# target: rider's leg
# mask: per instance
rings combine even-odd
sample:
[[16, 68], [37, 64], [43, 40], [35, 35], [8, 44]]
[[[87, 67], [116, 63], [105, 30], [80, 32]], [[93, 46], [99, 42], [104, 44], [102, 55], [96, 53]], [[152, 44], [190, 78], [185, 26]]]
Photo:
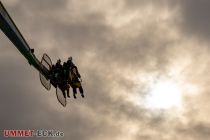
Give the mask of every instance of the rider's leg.
[[69, 88], [67, 88], [67, 97], [71, 98], [70, 97], [69, 92]]
[[75, 87], [73, 87], [73, 95], [76, 100], [76, 97], [77, 91]]
[[66, 97], [65, 90], [62, 90], [62, 92], [65, 99]]
[[81, 85], [79, 88], [79, 90], [81, 95], [84, 99], [83, 89]]

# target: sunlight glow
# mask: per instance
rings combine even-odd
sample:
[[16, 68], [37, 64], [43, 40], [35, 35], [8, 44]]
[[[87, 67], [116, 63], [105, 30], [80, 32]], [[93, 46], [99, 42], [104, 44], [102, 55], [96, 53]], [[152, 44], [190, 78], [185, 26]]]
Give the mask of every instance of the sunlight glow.
[[146, 98], [146, 106], [147, 108], [156, 109], [162, 109], [177, 108], [181, 108], [182, 102], [182, 96], [181, 91], [179, 87], [175, 82], [169, 80], [167, 81], [158, 81], [158, 82], [153, 84], [149, 93]]

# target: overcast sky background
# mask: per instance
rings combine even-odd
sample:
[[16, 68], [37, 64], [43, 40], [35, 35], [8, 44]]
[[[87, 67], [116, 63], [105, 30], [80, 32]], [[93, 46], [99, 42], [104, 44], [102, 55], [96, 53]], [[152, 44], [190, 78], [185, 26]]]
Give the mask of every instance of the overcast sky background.
[[[24, 58], [1, 31], [0, 36], [0, 129], [53, 129], [63, 131], [65, 135], [62, 140], [145, 140], [210, 140], [210, 121], [209, 117], [210, 107], [210, 46], [210, 20], [209, 16], [210, 10], [210, 1], [204, 0], [110, 0], [103, 1], [95, 0], [68, 0], [64, 1], [52, 0], [1, 0], [30, 46], [35, 49], [35, 54], [40, 60], [43, 53], [47, 53], [55, 64], [58, 57], [63, 61], [72, 56], [75, 63], [78, 67], [82, 77], [86, 97], [82, 99], [79, 94], [77, 100], [72, 98], [68, 99], [67, 107], [63, 108], [57, 101], [54, 87], [51, 91], [46, 91], [40, 82], [38, 72], [28, 64]], [[160, 109], [150, 109], [146, 107], [144, 97], [148, 95], [151, 83], [162, 79], [171, 79], [179, 83], [182, 90], [182, 100], [181, 109], [172, 108], [164, 110]]]

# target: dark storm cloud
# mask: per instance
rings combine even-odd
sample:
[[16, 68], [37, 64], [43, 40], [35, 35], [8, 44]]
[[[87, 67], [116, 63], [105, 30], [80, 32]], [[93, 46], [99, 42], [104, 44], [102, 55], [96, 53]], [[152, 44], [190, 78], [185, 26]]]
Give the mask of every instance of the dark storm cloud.
[[[1, 91], [0, 93], [1, 103], [0, 112], [1, 110], [0, 125], [0, 130], [7, 129], [20, 129], [39, 128], [40, 125], [45, 125], [45, 127], [51, 128], [49, 123], [50, 117], [46, 117], [50, 111], [49, 110], [45, 112], [46, 108], [46, 103], [40, 98], [43, 94], [39, 94], [41, 90], [36, 90], [38, 81], [36, 80], [31, 80], [37, 78], [37, 73], [32, 74], [33, 69], [26, 65], [27, 63], [17, 51], [14, 51], [14, 47], [10, 44], [6, 43], [8, 40], [3, 39], [1, 34], [1, 47], [5, 48], [6, 46], [7, 50], [6, 52], [3, 48], [5, 54], [1, 53], [1, 67], [0, 71], [1, 75], [0, 87]], [[2, 130], [0, 136], [2, 139]], [[40, 110], [41, 107], [44, 110]], [[42, 121], [38, 120], [42, 119]]]
[[[126, 103], [119, 103], [124, 99], [120, 99], [114, 102], [111, 98], [110, 91], [113, 87], [111, 85], [107, 87], [107, 81], [112, 79], [106, 79], [106, 75], [97, 75], [98, 71], [95, 70], [102, 68], [110, 67], [105, 74], [113, 72], [110, 70], [116, 65], [119, 67], [128, 65], [129, 66], [136, 67], [136, 65], [129, 64], [134, 60], [139, 58], [141, 60], [137, 63], [145, 62], [144, 57], [149, 57], [142, 54], [151, 52], [150, 56], [155, 55], [156, 51], [151, 51], [152, 45], [151, 40], [144, 40], [139, 37], [127, 42], [121, 43], [112, 39], [114, 33], [112, 28], [105, 24], [104, 14], [98, 14], [94, 13], [89, 15], [86, 15], [84, 20], [74, 23], [65, 23], [49, 16], [46, 20], [45, 17], [47, 16], [40, 16], [34, 20], [30, 18], [26, 11], [30, 11], [36, 15], [36, 13], [42, 11], [43, 15], [51, 9], [56, 10], [52, 7], [56, 7], [57, 3], [48, 2], [51, 4], [47, 5], [37, 6], [31, 1], [25, 1], [25, 5], [18, 3], [12, 7], [10, 11], [15, 11], [13, 17], [17, 18], [17, 22], [18, 22], [21, 29], [32, 27], [32, 29], [27, 29], [31, 32], [28, 33], [26, 29], [26, 35], [33, 34], [32, 36], [38, 40], [43, 36], [37, 33], [38, 31], [43, 32], [48, 32], [48, 34], [53, 34], [52, 39], [57, 39], [56, 46], [61, 45], [58, 47], [66, 48], [74, 54], [75, 53], [81, 55], [88, 50], [93, 50], [96, 55], [94, 59], [97, 60], [96, 65], [89, 65], [91, 72], [88, 72], [88, 68], [82, 71], [87, 71], [88, 75], [87, 80], [89, 80], [88, 84], [86, 89], [90, 96], [88, 102], [90, 108], [94, 108], [94, 111], [101, 113], [106, 113], [115, 115], [119, 117], [125, 115], [127, 119], [127, 114], [132, 114], [131, 118], [140, 119], [141, 111], [137, 111], [133, 106]], [[76, 125], [80, 130], [80, 127], [85, 125], [85, 121], [79, 120], [81, 125], [71, 124], [75, 121], [70, 122], [70, 125], [74, 126], [74, 128], [68, 127], [63, 127], [71, 131], [73, 129], [77, 130]], [[79, 138], [77, 138], [78, 136], [70, 133], [66, 135], [74, 136], [76, 140], [84, 137], [88, 137], [88, 133], [80, 132], [84, 134]], [[101, 127], [102, 131], [106, 130], [104, 124], [96, 127]], [[25, 22], [23, 21], [28, 21], [29, 25], [23, 28]], [[103, 88], [93, 88], [89, 89], [89, 87], [95, 87], [99, 85]], [[34, 102], [34, 113], [38, 108]], [[62, 42], [67, 42], [68, 46], [62, 45]], [[123, 81], [128, 81], [130, 80], [119, 77]], [[31, 42], [31, 43], [35, 47], [37, 42]], [[17, 121], [23, 116], [17, 116]], [[129, 85], [125, 82], [123, 82], [125, 86]], [[19, 114], [25, 114], [20, 111], [19, 109]], [[91, 67], [96, 67], [96, 69], [91, 69]], [[73, 120], [78, 115], [73, 116]], [[80, 49], [80, 53], [76, 52]], [[29, 38], [29, 45], [31, 40]], [[40, 18], [40, 21], [36, 20]], [[85, 57], [80, 59], [86, 59]], [[113, 75], [112, 78], [116, 78]], [[92, 134], [93, 136], [93, 132], [89, 132]], [[36, 23], [35, 26], [32, 24]], [[91, 80], [93, 82], [91, 85]], [[27, 100], [22, 98], [20, 99]], [[11, 113], [18, 114], [13, 112]], [[141, 65], [145, 65], [145, 63]], [[78, 122], [76, 118], [76, 122]], [[91, 128], [87, 128], [88, 130]], [[53, 52], [57, 53], [56, 51]], [[29, 98], [28, 96], [25, 97]]]
[[[149, 61], [147, 60], [159, 53], [158, 51], [164, 52], [166, 46], [170, 46], [170, 42], [164, 41], [156, 45], [155, 44], [157, 36], [159, 36], [159, 31], [157, 30], [158, 34], [154, 34], [155, 30], [159, 27], [151, 24], [153, 31], [148, 31], [147, 27], [138, 36], [133, 39], [119, 42], [116, 37], [117, 35], [115, 30], [111, 27], [106, 24], [105, 15], [101, 13], [89, 13], [84, 16], [83, 20], [76, 22], [72, 21], [71, 16], [65, 17], [71, 22], [64, 22], [53, 17], [52, 15], [56, 13], [53, 7], [50, 16], [48, 12], [46, 13], [53, 3], [49, 2], [50, 6], [46, 6], [44, 9], [44, 4], [40, 7], [35, 4], [31, 3], [27, 1], [26, 6], [20, 5], [17, 9], [22, 10], [22, 14], [26, 16], [26, 20], [30, 24], [25, 28], [30, 31], [31, 37], [33, 33], [33, 38], [30, 38], [29, 39], [29, 45], [31, 41], [35, 46], [39, 46], [43, 43], [41, 38], [45, 35], [50, 35], [51, 39], [56, 40], [53, 45], [53, 49], [51, 55], [60, 56], [56, 53], [62, 53], [60, 49], [56, 49], [57, 47], [61, 47], [65, 49], [70, 54], [80, 55], [89, 50], [98, 55], [95, 56], [101, 56], [101, 62], [106, 63], [113, 64], [109, 62], [115, 60], [118, 64], [123, 63], [121, 65], [127, 64], [131, 67], [138, 65], [139, 62], [141, 66], [147, 63], [141, 64], [141, 62]], [[30, 5], [36, 6], [36, 10], [32, 8], [34, 14], [33, 17], [27, 15], [24, 10], [30, 11]], [[165, 63], [165, 59], [160, 57], [157, 57], [156, 63]], [[45, 9], [46, 7], [46, 11], [41, 15], [35, 15]], [[37, 26], [34, 26], [30, 29], [30, 28], [35, 22]], [[142, 59], [136, 63], [137, 62], [133, 61], [137, 59]], [[146, 35], [151, 37], [150, 38], [142, 37]], [[65, 5], [63, 3], [58, 5], [57, 10], [60, 5]], [[40, 42], [34, 41], [35, 40], [40, 40]], [[129, 64], [132, 62], [133, 64]], [[42, 16], [46, 15], [48, 16]]]
[[[60, 114], [53, 111], [49, 108], [49, 104], [45, 101], [53, 97], [55, 100], [55, 94], [50, 95], [46, 95], [45, 91], [39, 82], [38, 76], [38, 72], [36, 72], [34, 68], [30, 67], [26, 61], [11, 43], [6, 38], [1, 31], [1, 67], [0, 71], [1, 75], [1, 108], [0, 106], [1, 113], [0, 122], [1, 130], [6, 129], [52, 129], [57, 127], [60, 131], [64, 131], [62, 126], [66, 123], [62, 119], [62, 117], [59, 118]], [[57, 102], [54, 103], [58, 106], [60, 105]], [[18, 15], [18, 10], [15, 9], [15, 10]], [[16, 17], [21, 17], [20, 15]], [[61, 125], [61, 127], [58, 126]], [[1, 135], [2, 138], [2, 132]]]
[[153, 5], [154, 7], [159, 6], [164, 6], [164, 8], [167, 7], [173, 7], [177, 6], [177, 1], [169, 0], [158, 0], [160, 1], [152, 0], [124, 0], [125, 2], [125, 6], [128, 7], [135, 8], [139, 8], [149, 5]]
[[186, 34], [187, 32], [187, 36], [195, 36], [205, 40], [206, 39], [208, 39], [210, 35], [210, 27], [209, 29], [210, 21], [209, 15], [210, 9], [209, 11], [210, 1], [204, 0], [198, 0], [200, 1], [194, 0], [186, 0], [184, 1], [177, 1], [177, 2], [180, 6], [180, 16], [181, 20], [180, 25], [183, 31], [185, 31]]
[[200, 1], [194, 0], [175, 0], [177, 1], [169, 0], [162, 0], [158, 1], [152, 0], [147, 1], [143, 0], [140, 1], [136, 0], [128, 0], [124, 1], [126, 2], [125, 7], [138, 9], [141, 7], [147, 6], [149, 5], [154, 7], [158, 6], [168, 8], [172, 11], [175, 9], [178, 11], [176, 16], [175, 17], [174, 22], [179, 29], [188, 37], [197, 37], [201, 39], [208, 40], [210, 33], [209, 24], [210, 26], [210, 20], [209, 15], [210, 9], [209, 11], [210, 2], [206, 0], [198, 0]]
[[210, 127], [210, 125], [205, 123], [200, 122], [196, 123], [195, 122], [191, 122], [190, 124], [186, 126], [187, 125], [182, 125], [182, 127], [179, 126], [176, 131], [184, 137], [185, 137], [189, 139], [194, 139], [192, 138], [199, 139], [209, 139], [210, 137], [209, 133]]
[[[159, 35], [159, 31], [157, 30], [158, 34], [154, 34], [154, 29], [158, 28], [158, 26], [152, 25], [152, 31], [148, 31], [146, 26], [145, 31], [141, 31], [141, 33], [137, 37], [133, 39], [120, 42], [116, 39], [117, 34], [115, 33], [119, 31], [114, 31], [112, 27], [106, 25], [105, 15], [101, 13], [92, 13], [86, 14], [82, 20], [77, 22], [72, 21], [72, 16], [65, 17], [71, 22], [64, 22], [53, 16], [56, 12], [56, 9], [59, 9], [60, 5], [64, 7], [61, 8], [65, 9], [65, 3], [60, 4], [60, 1], [56, 8], [52, 8], [54, 3], [50, 1], [48, 5], [43, 4], [41, 7], [37, 4], [30, 3], [30, 2], [26, 1], [26, 6], [22, 5], [18, 6], [18, 4], [16, 9], [20, 9], [20, 15], [25, 15], [26, 21], [29, 23], [28, 27], [25, 27], [29, 32], [32, 38], [29, 38], [29, 43], [32, 42], [35, 46], [39, 46], [43, 43], [41, 38], [45, 35], [50, 35], [51, 39], [56, 40], [53, 46], [52, 55], [59, 56], [59, 55], [55, 53], [62, 53], [60, 49], [55, 49], [58, 47], [62, 47], [67, 51], [73, 54], [80, 55], [89, 50], [95, 53], [102, 58], [101, 62], [108, 63], [113, 60], [118, 60], [114, 62], [120, 63], [122, 60], [122, 65], [126, 64], [133, 65], [128, 63], [130, 63], [137, 59], [141, 59], [142, 60], [137, 62], [143, 62], [148, 61], [144, 59], [149, 59], [157, 54], [159, 54], [158, 50], [164, 51], [165, 47], [170, 45], [170, 42], [166, 41], [161, 42], [157, 45], [154, 45], [157, 40], [156, 39]], [[29, 11], [31, 10], [33, 11], [33, 16], [29, 15], [23, 11]], [[163, 58], [158, 58], [157, 63], [167, 61]], [[141, 36], [150, 36], [150, 38], [143, 37]], [[37, 9], [31, 8], [31, 5]], [[36, 26], [30, 26], [36, 23]], [[40, 42], [34, 41], [35, 40], [40, 40]], [[40, 15], [36, 13], [44, 13]], [[51, 12], [46, 12], [51, 9]], [[19, 17], [18, 15], [13, 17]], [[24, 23], [24, 20], [20, 22]], [[44, 12], [39, 12], [43, 10]], [[146, 51], [146, 55], [144, 55]], [[77, 51], [80, 50], [80, 52]]]
[[[53, 61], [60, 57], [63, 61], [72, 54], [74, 61], [78, 66], [83, 79], [83, 84], [85, 91], [86, 98], [82, 100], [78, 93], [78, 100], [69, 99], [67, 107], [64, 109], [58, 104], [55, 98], [54, 90], [47, 93], [39, 82], [38, 73], [31, 67], [27, 63], [12, 45], [5, 37], [0, 36], [1, 43], [0, 52], [1, 64], [0, 75], [4, 80], [0, 80], [0, 87], [4, 93], [0, 95], [1, 104], [0, 109], [3, 114], [0, 119], [1, 129], [49, 129], [57, 129], [65, 132], [65, 140], [73, 139], [78, 140], [86, 139], [90, 140], [123, 139], [151, 139], [170, 140], [187, 138], [196, 139], [189, 135], [193, 133], [201, 138], [202, 134], [206, 135], [209, 130], [209, 126], [204, 124], [199, 124], [190, 122], [189, 126], [182, 125], [176, 126], [182, 119], [176, 118], [171, 120], [170, 115], [161, 110], [155, 113], [149, 111], [144, 107], [133, 103], [129, 101], [129, 97], [135, 94], [134, 90], [138, 87], [139, 96], [145, 96], [144, 85], [143, 81], [139, 86], [133, 79], [133, 74], [136, 79], [137, 74], [157, 72], [157, 76], [167, 73], [169, 65], [175, 60], [177, 56], [176, 52], [186, 52], [184, 47], [176, 47], [184, 41], [169, 34], [171, 31], [178, 32], [173, 18], [169, 20], [161, 20], [161, 9], [171, 9], [172, 12], [179, 4], [182, 7], [181, 12], [185, 13], [182, 16], [189, 15], [184, 7], [195, 4], [195, 1], [189, 2], [157, 1], [135, 0], [121, 1], [123, 4], [120, 10], [111, 8], [113, 5], [113, 1], [107, 1], [108, 4], [101, 5], [97, 7], [94, 1], [62, 1], [50, 0], [40, 1], [25, 0], [23, 1], [10, 2], [7, 7], [7, 0], [3, 2], [28, 42], [35, 49], [35, 53], [39, 59], [44, 51], [51, 56]], [[126, 18], [126, 12], [132, 12], [138, 11], [138, 15], [124, 24], [118, 24], [118, 18]], [[151, 4], [154, 8], [154, 13], [145, 18], [141, 13], [141, 8], [145, 8]], [[198, 27], [202, 28], [200, 24], [196, 23], [192, 23], [187, 29]], [[186, 16], [184, 23], [181, 27], [189, 24]], [[199, 49], [193, 46], [189, 52]], [[195, 79], [195, 83], [201, 75], [197, 74]], [[117, 14], [109, 14], [110, 10]], [[193, 115], [189, 115], [183, 116], [189, 118]], [[188, 53], [182, 53], [183, 56]], [[8, 100], [11, 101], [8, 106]], [[143, 16], [143, 20], [139, 17]], [[190, 20], [198, 20], [193, 18]], [[183, 130], [183, 134], [179, 133]]]
[[[108, 91], [105, 90], [106, 86], [100, 89], [92, 90], [86, 87], [86, 92], [91, 92], [87, 97], [88, 109], [93, 108], [89, 111], [94, 113], [93, 117], [90, 116], [86, 110], [80, 111], [81, 105], [72, 103], [69, 108], [70, 110], [69, 114], [67, 109], [65, 113], [51, 109], [50, 108], [47, 102], [55, 98], [54, 94], [50, 96], [37, 94], [41, 91], [38, 89], [42, 88], [41, 94], [45, 94], [45, 91], [39, 82], [38, 75], [31, 77], [31, 75], [36, 71], [32, 68], [28, 69], [29, 66], [25, 63], [24, 59], [20, 59], [21, 66], [16, 64], [1, 62], [5, 69], [1, 69], [1, 74], [10, 73], [10, 78], [3, 77], [1, 87], [4, 87], [2, 91], [9, 94], [1, 94], [3, 101], [1, 101], [1, 111], [5, 114], [1, 116], [1, 129], [50, 129], [54, 128], [65, 132], [65, 139], [73, 138], [74, 139], [91, 139], [103, 132], [106, 136], [111, 137], [119, 134], [116, 126], [107, 120], [106, 116], [99, 117], [97, 113], [104, 113], [103, 108], [108, 111], [108, 108], [104, 105], [110, 102], [110, 99], [106, 96]], [[46, 23], [40, 23], [43, 27], [39, 26], [39, 22], [34, 26], [31, 24], [34, 23], [27, 20], [31, 18], [24, 12], [30, 9], [32, 14], [44, 9], [45, 13], [45, 7], [42, 9], [30, 7], [35, 5], [28, 1], [23, 5], [16, 5], [10, 9], [14, 8], [14, 10], [17, 15], [13, 15], [13, 17], [23, 17], [16, 22], [20, 29], [27, 29], [27, 30], [23, 31], [24, 36], [31, 35], [38, 40], [41, 38], [36, 34], [36, 29], [40, 30], [39, 28], [47, 27], [44, 32], [54, 33], [51, 30], [55, 29], [55, 39], [61, 42], [69, 38], [76, 43], [74, 40], [79, 39], [86, 45], [94, 41], [95, 37], [91, 37], [91, 33], [99, 35], [101, 35], [100, 31], [103, 26], [99, 25], [87, 25], [84, 23], [80, 23], [67, 25], [63, 24], [52, 18], [48, 18]], [[105, 82], [100, 83], [99, 81], [103, 81], [101, 78], [94, 79], [94, 71], [92, 76], [89, 80], [95, 82], [90, 86], [95, 87], [100, 84], [105, 85]], [[15, 51], [14, 56], [21, 57], [21, 55], [11, 47], [8, 52]], [[37, 42], [29, 39], [29, 43], [32, 46], [36, 46]], [[0, 39], [5, 44], [4, 47], [7, 47], [12, 44], [5, 43], [6, 39]], [[24, 21], [28, 21], [30, 27], [27, 27]], [[60, 107], [57, 101], [53, 107], [58, 106], [59, 109]], [[32, 30], [28, 33], [28, 28], [33, 26]], [[6, 54], [2, 59], [9, 59]], [[7, 65], [11, 66], [12, 71], [8, 71], [9, 67]], [[13, 105], [7, 103], [9, 98], [12, 104]], [[87, 17], [87, 20], [91, 19], [92, 15]], [[93, 14], [93, 19], [98, 17]], [[60, 37], [58, 32], [63, 32]], [[6, 87], [3, 85], [11, 86], [13, 88]], [[27, 73], [21, 69], [27, 69]], [[71, 45], [78, 47], [75, 43]], [[11, 117], [10, 121], [7, 116]], [[79, 47], [83, 47], [81, 43]], [[69, 49], [73, 51], [73, 47]], [[9, 49], [1, 49], [6, 51]], [[21, 82], [17, 80], [21, 78]], [[99, 106], [101, 102], [103, 106]], [[72, 34], [65, 34], [69, 32]], [[16, 83], [20, 83], [19, 84], [15, 86]], [[44, 19], [41, 16], [40, 19]], [[70, 52], [74, 54], [74, 51]], [[36, 83], [33, 79], [36, 79]], [[91, 82], [87, 83], [91, 85]], [[96, 86], [96, 81], [98, 82]], [[83, 48], [76, 48], [81, 49]]]
[[[59, 20], [59, 16], [55, 14], [61, 11], [66, 8], [67, 4], [66, 6], [67, 1], [63, 1], [57, 2], [53, 0], [47, 1], [29, 1], [25, 0], [27, 1], [15, 2], [10, 6], [6, 7], [10, 15], [16, 23], [18, 28], [19, 28], [30, 46], [33, 48], [36, 47], [40, 47], [41, 51], [37, 51], [38, 54], [46, 50], [44, 45], [42, 45], [46, 42], [42, 42], [42, 38], [47, 34], [51, 34], [51, 30], [52, 30], [58, 26], [54, 25], [52, 29], [51, 27], [51, 23], [55, 23], [53, 22]], [[7, 6], [5, 1], [5, 6]]]

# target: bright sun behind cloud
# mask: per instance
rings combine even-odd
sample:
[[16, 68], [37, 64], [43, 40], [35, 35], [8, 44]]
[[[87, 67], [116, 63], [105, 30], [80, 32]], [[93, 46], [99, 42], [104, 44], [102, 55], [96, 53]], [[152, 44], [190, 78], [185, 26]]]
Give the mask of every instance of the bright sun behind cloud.
[[182, 93], [180, 88], [178, 84], [175, 82], [171, 80], [161, 80], [163, 81], [159, 81], [151, 85], [149, 93], [145, 98], [145, 105], [147, 108], [154, 109], [162, 109], [177, 108], [181, 108], [182, 104]]

